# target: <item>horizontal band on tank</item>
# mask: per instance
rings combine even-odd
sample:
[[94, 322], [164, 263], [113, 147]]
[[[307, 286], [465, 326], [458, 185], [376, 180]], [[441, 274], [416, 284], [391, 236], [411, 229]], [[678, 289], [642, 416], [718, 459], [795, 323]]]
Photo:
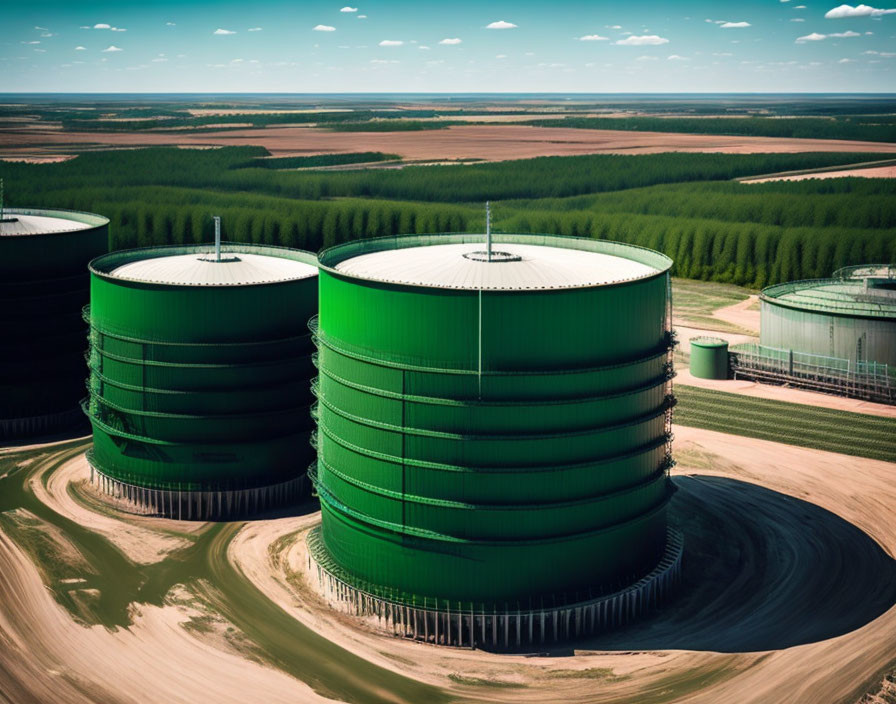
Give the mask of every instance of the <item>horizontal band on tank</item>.
[[[585, 436], [597, 432], [605, 432], [627, 427], [635, 426], [656, 418], [664, 414], [675, 405], [675, 398], [670, 394], [665, 397], [664, 403], [652, 413], [644, 415], [626, 422], [600, 426], [562, 433], [482, 434], [468, 434], [452, 433], [400, 426], [385, 423], [347, 413], [329, 403], [324, 398], [319, 398], [318, 402], [337, 415], [358, 424], [402, 434], [460, 440], [479, 439], [517, 441], [522, 438], [533, 439], [547, 439]], [[317, 421], [317, 403], [311, 406], [312, 415]]]
[[363, 586], [329, 557], [319, 527], [308, 532], [306, 543], [309, 553], [309, 571], [316, 566], [322, 595], [334, 601], [345, 612], [360, 617], [376, 617], [378, 627], [394, 635], [437, 645], [468, 647], [488, 646], [504, 649], [572, 638], [606, 631], [633, 621], [659, 606], [680, 583], [684, 536], [678, 530], [668, 529], [664, 552], [655, 567], [648, 573], [614, 591], [587, 596], [585, 600], [569, 602], [566, 594], [550, 595], [547, 600], [551, 605], [511, 607], [512, 602], [486, 604], [460, 603], [450, 600], [413, 595], [406, 599], [382, 596], [374, 585], [367, 584]]
[[381, 350], [353, 351], [334, 343], [325, 336], [317, 327], [318, 316], [314, 316], [309, 323], [312, 333], [312, 339], [316, 344], [324, 346], [342, 355], [377, 366], [401, 370], [460, 375], [484, 376], [527, 376], [577, 374], [614, 370], [632, 366], [668, 355], [676, 344], [670, 332], [666, 333], [666, 343], [638, 358], [602, 365], [583, 367], [541, 368], [528, 368], [523, 371], [517, 370], [507, 371], [503, 370], [451, 368], [426, 366], [385, 359]]
[[[363, 448], [341, 438], [324, 426], [318, 425], [311, 439], [316, 448], [317, 432], [322, 432], [336, 443], [358, 454], [403, 466], [410, 466], [439, 471], [478, 474], [559, 473], [619, 461], [653, 451], [671, 442], [671, 433], [663, 435], [651, 444], [642, 446], [635, 451], [604, 457], [585, 462], [575, 463], [529, 466], [493, 466], [479, 467], [444, 464], [400, 457]], [[671, 468], [674, 464], [669, 454], [665, 468]]]
[[[136, 508], [152, 510], [155, 514], [179, 519], [196, 520], [221, 520], [263, 511], [295, 501], [303, 495], [307, 478], [304, 472], [282, 481], [246, 486], [236, 486], [210, 483], [197, 487], [184, 488], [178, 487], [163, 488], [147, 485], [138, 481], [125, 481], [118, 477], [108, 474], [97, 461], [92, 450], [87, 450], [86, 458], [91, 469], [91, 483], [96, 472], [100, 490], [113, 497], [124, 499]], [[202, 497], [206, 498], [204, 511]]]
[[[83, 399], [80, 403], [82, 412], [89, 418], [90, 422], [95, 424], [108, 434], [127, 439], [160, 446], [187, 447], [192, 447], [195, 443], [180, 441], [170, 441], [136, 434], [110, 426], [95, 415], [89, 411], [88, 399]], [[220, 444], [224, 445], [233, 443], [232, 438], [221, 438]], [[303, 428], [296, 428], [303, 431], [295, 435], [309, 435], [311, 431], [307, 431]], [[206, 440], [202, 444], [214, 444], [213, 442]]]
[[[143, 393], [177, 396], [213, 396], [217, 394], [225, 396], [243, 389], [231, 387], [221, 389], [185, 390], [161, 389], [129, 384], [106, 377], [92, 365], [88, 364], [88, 368], [92, 375], [106, 384], [125, 390]], [[300, 375], [291, 380], [266, 385], [252, 384], [246, 387], [247, 390], [262, 391], [278, 389], [285, 385], [296, 384], [303, 384], [308, 382], [307, 377]], [[87, 382], [89, 391], [91, 379], [87, 378]], [[303, 405], [300, 407], [308, 407]]]
[[229, 363], [212, 363], [208, 364], [163, 362], [133, 358], [112, 353], [90, 344], [90, 348], [85, 354], [85, 358], [89, 360], [89, 354], [94, 351], [102, 356], [118, 361], [143, 366], [190, 369], [251, 369], [265, 367], [282, 366], [285, 362], [302, 360], [310, 357], [311, 355], [302, 355], [292, 359], [284, 359], [266, 360], [259, 362]]
[[[317, 463], [343, 481], [370, 493], [413, 503], [451, 508], [460, 510], [525, 511], [554, 510], [560, 508], [578, 506], [621, 498], [652, 484], [665, 475], [666, 467], [662, 466], [646, 479], [620, 490], [582, 497], [572, 500], [519, 504], [476, 504], [464, 502], [437, 499], [390, 490], [360, 481], [336, 469], [319, 455]], [[318, 485], [317, 470], [308, 469], [309, 476], [313, 475], [314, 486]]]
[[[274, 281], [235, 283], [209, 283], [157, 282], [115, 275], [112, 271], [129, 263], [155, 258], [194, 254], [214, 254], [214, 246], [202, 244], [196, 245], [171, 245], [121, 250], [102, 255], [92, 260], [88, 266], [90, 273], [107, 281], [134, 283], [146, 288], [163, 288], [167, 287], [186, 288], [229, 288], [253, 286], [275, 286], [279, 284], [288, 283], [313, 277], [316, 273], [292, 277]], [[284, 247], [230, 242], [221, 242], [222, 253], [235, 254], [252, 254], [291, 260], [317, 267], [317, 258], [312, 252]]]
[[312, 333], [308, 333], [282, 338], [269, 338], [261, 341], [255, 340], [232, 342], [200, 343], [192, 343], [171, 341], [154, 338], [138, 338], [108, 331], [104, 329], [91, 318], [89, 305], [84, 307], [81, 314], [84, 321], [88, 323], [92, 331], [107, 337], [137, 344], [146, 344], [162, 346], [198, 348], [219, 347], [230, 348], [257, 348], [295, 342], [312, 341]]
[[324, 485], [319, 482], [316, 473], [309, 467], [308, 474], [321, 501], [333, 510], [362, 524], [387, 531], [396, 535], [410, 535], [422, 539], [445, 543], [498, 546], [505, 545], [541, 545], [566, 542], [571, 539], [580, 539], [619, 529], [621, 527], [643, 521], [664, 510], [676, 490], [670, 482], [667, 486], [667, 492], [663, 500], [651, 509], [629, 520], [587, 531], [533, 539], [490, 540], [462, 538], [395, 523], [371, 517], [346, 506], [330, 493]]
[[6, 280], [0, 281], [0, 296], [6, 291], [14, 291], [18, 289], [25, 290], [26, 294], [30, 289], [35, 289], [43, 291], [51, 290], [58, 286], [62, 287], [57, 291], [74, 290], [89, 290], [89, 280], [83, 271], [80, 271], [76, 274], [40, 279], [14, 280]]
[[[568, 290], [574, 288], [605, 288], [624, 285], [665, 275], [673, 263], [671, 259], [656, 251], [634, 245], [582, 237], [538, 234], [491, 234], [492, 243], [548, 246], [616, 256], [653, 267], [649, 274], [620, 281], [537, 288], [516, 288], [496, 289], [502, 291]], [[445, 288], [453, 290], [466, 290], [451, 286], [410, 282], [388, 281], [341, 271], [336, 268], [341, 262], [366, 254], [385, 251], [437, 245], [462, 244], [483, 244], [484, 234], [455, 234], [393, 236], [363, 239], [337, 245], [321, 252], [318, 257], [320, 268], [337, 277], [357, 281], [374, 281], [396, 287], [415, 288]]]
[[[385, 398], [431, 405], [462, 407], [510, 408], [524, 406], [565, 406], [624, 397], [650, 390], [667, 383], [675, 375], [671, 370], [664, 375], [640, 386], [606, 394], [570, 397], [554, 400], [550, 399], [512, 400], [503, 399], [497, 400], [463, 400], [398, 393], [364, 385], [349, 381], [325, 369], [320, 369], [320, 373], [349, 388], [369, 394]], [[311, 389], [315, 396], [320, 398], [319, 392], [320, 384], [316, 378], [311, 381]]]
[[169, 419], [177, 419], [186, 421], [200, 419], [226, 420], [251, 419], [289, 415], [304, 411], [310, 407], [301, 405], [286, 409], [281, 409], [265, 412], [230, 414], [192, 414], [170, 413], [132, 409], [125, 408], [95, 394], [90, 399], [119, 412], [139, 416]]

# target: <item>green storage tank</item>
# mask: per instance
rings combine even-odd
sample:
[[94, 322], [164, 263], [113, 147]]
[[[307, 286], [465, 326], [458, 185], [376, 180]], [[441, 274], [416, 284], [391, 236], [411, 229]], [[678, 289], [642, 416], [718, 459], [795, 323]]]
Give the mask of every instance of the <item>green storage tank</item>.
[[705, 379], [727, 379], [729, 370], [728, 347], [728, 342], [722, 338], [701, 336], [690, 339], [690, 352], [689, 369], [692, 376]]
[[94, 447], [87, 456], [104, 490], [130, 502], [140, 510], [187, 519], [223, 518], [263, 509], [295, 499], [304, 486], [306, 470], [314, 455], [309, 443], [313, 345], [304, 321], [317, 310], [317, 258], [311, 253], [276, 247], [224, 244], [219, 255], [205, 245], [161, 247], [114, 252], [91, 261], [89, 400], [84, 407], [93, 426]]
[[[438, 642], [509, 644], [501, 635], [516, 620], [516, 641], [549, 637], [562, 622], [558, 609], [609, 594], [650, 574], [668, 551], [666, 509], [670, 496], [671, 348], [668, 260], [663, 254], [615, 242], [535, 235], [496, 235], [490, 250], [479, 235], [438, 235], [364, 240], [330, 248], [321, 254], [319, 322], [314, 323], [318, 347], [317, 464], [312, 477], [321, 502], [322, 526], [308, 541], [323, 583], [345, 585], [336, 590], [341, 597], [398, 615], [404, 607], [423, 607], [413, 635]], [[579, 614], [577, 633], [589, 619]]]
[[3, 341], [0, 345], [0, 439], [11, 439], [50, 433], [75, 425], [81, 417], [77, 404], [83, 395], [83, 352], [85, 328], [80, 311], [89, 298], [88, 261], [108, 250], [108, 220], [98, 215], [60, 210], [32, 209], [3, 209], [0, 218], [0, 325], [3, 331]]

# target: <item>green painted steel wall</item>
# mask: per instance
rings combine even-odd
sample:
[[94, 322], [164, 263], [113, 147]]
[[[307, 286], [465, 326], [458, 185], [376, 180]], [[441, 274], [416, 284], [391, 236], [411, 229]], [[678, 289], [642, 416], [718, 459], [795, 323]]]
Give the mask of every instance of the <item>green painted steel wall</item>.
[[90, 260], [108, 250], [108, 219], [97, 215], [59, 210], [5, 209], [5, 216], [38, 215], [72, 220], [89, 226], [79, 231], [27, 236], [0, 236], [0, 327], [4, 341], [0, 345], [0, 419], [24, 418], [62, 413], [75, 409], [83, 395], [83, 351], [86, 326], [81, 317], [81, 308], [88, 302], [89, 280], [87, 265]]
[[360, 587], [399, 600], [488, 605], [557, 603], [636, 579], [654, 566], [665, 545], [665, 507], [671, 492], [668, 480], [669, 354], [667, 257], [647, 250], [599, 241], [545, 236], [495, 236], [495, 242], [542, 244], [624, 255], [658, 268], [657, 275], [613, 285], [556, 290], [485, 292], [370, 282], [341, 274], [332, 269], [341, 260], [376, 249], [482, 240], [471, 236], [444, 236], [373, 239], [335, 247], [321, 254], [316, 395], [318, 461], [314, 480], [322, 505], [322, 536], [328, 560]]
[[896, 367], [896, 318], [869, 318], [858, 316], [840, 315], [814, 310], [806, 310], [779, 304], [772, 299], [761, 300], [760, 345], [825, 356], [864, 362], [872, 361]]
[[[94, 427], [94, 460], [106, 476], [147, 488], [186, 490], [233, 490], [276, 484], [300, 476], [314, 457], [309, 441], [313, 344], [304, 321], [317, 310], [317, 277], [266, 284], [219, 286], [188, 286], [125, 281], [108, 274], [117, 267], [135, 259], [209, 251], [205, 245], [131, 250], [107, 255], [91, 262], [90, 347], [87, 361], [90, 369], [88, 414]], [[282, 257], [316, 265], [316, 257], [310, 253], [274, 247], [225, 244], [222, 250]]]
[[693, 377], [708, 379], [727, 379], [729, 369], [728, 342], [719, 338], [704, 338], [694, 338], [690, 340], [690, 348], [689, 371]]

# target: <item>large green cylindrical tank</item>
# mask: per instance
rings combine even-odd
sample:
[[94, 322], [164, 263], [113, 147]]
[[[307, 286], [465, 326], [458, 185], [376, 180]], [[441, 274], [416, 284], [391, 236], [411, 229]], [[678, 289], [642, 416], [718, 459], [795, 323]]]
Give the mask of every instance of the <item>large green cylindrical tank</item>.
[[312, 423], [309, 415], [312, 343], [304, 321], [317, 310], [317, 258], [311, 253], [275, 247], [224, 244], [219, 260], [208, 246], [174, 246], [121, 251], [94, 259], [90, 266], [91, 282], [88, 416], [93, 424], [94, 446], [89, 458], [105, 489], [156, 512], [190, 518], [234, 515], [288, 501], [300, 493], [313, 452], [308, 442]]
[[536, 235], [496, 235], [490, 262], [480, 235], [440, 235], [364, 240], [334, 247], [321, 253], [318, 347], [316, 488], [323, 508], [319, 539], [309, 541], [319, 564], [352, 586], [395, 601], [449, 608], [486, 609], [569, 603], [637, 580], [656, 565], [666, 546], [666, 507], [669, 497], [671, 379], [668, 258], [656, 252], [612, 242]]
[[809, 354], [848, 360], [853, 364], [874, 362], [896, 368], [896, 268], [883, 265], [867, 265], [862, 267], [852, 267], [835, 273], [835, 277], [830, 279], [791, 282], [768, 287], [761, 292], [760, 345]]
[[98, 215], [60, 210], [30, 209], [3, 209], [0, 225], [0, 328], [3, 332], [0, 347], [0, 438], [18, 438], [56, 431], [76, 423], [80, 416], [77, 403], [83, 396], [83, 347], [86, 326], [81, 318], [81, 308], [87, 303], [89, 292], [88, 261], [108, 250], [108, 220]]
[[690, 339], [690, 351], [689, 370], [692, 376], [705, 379], [727, 379], [729, 370], [728, 347], [728, 342], [722, 338], [701, 336]]

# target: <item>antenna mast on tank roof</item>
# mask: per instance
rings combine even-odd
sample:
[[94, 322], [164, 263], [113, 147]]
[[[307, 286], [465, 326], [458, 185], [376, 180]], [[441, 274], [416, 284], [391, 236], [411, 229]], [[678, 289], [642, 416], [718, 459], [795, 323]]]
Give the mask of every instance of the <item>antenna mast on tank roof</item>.
[[213, 216], [215, 227], [215, 261], [220, 263], [221, 259], [221, 230], [220, 223], [221, 219], [220, 216]]
[[486, 203], [486, 242], [487, 246], [486, 250], [487, 254], [487, 261], [491, 263], [492, 257], [491, 232], [491, 226], [490, 203], [488, 200]]

